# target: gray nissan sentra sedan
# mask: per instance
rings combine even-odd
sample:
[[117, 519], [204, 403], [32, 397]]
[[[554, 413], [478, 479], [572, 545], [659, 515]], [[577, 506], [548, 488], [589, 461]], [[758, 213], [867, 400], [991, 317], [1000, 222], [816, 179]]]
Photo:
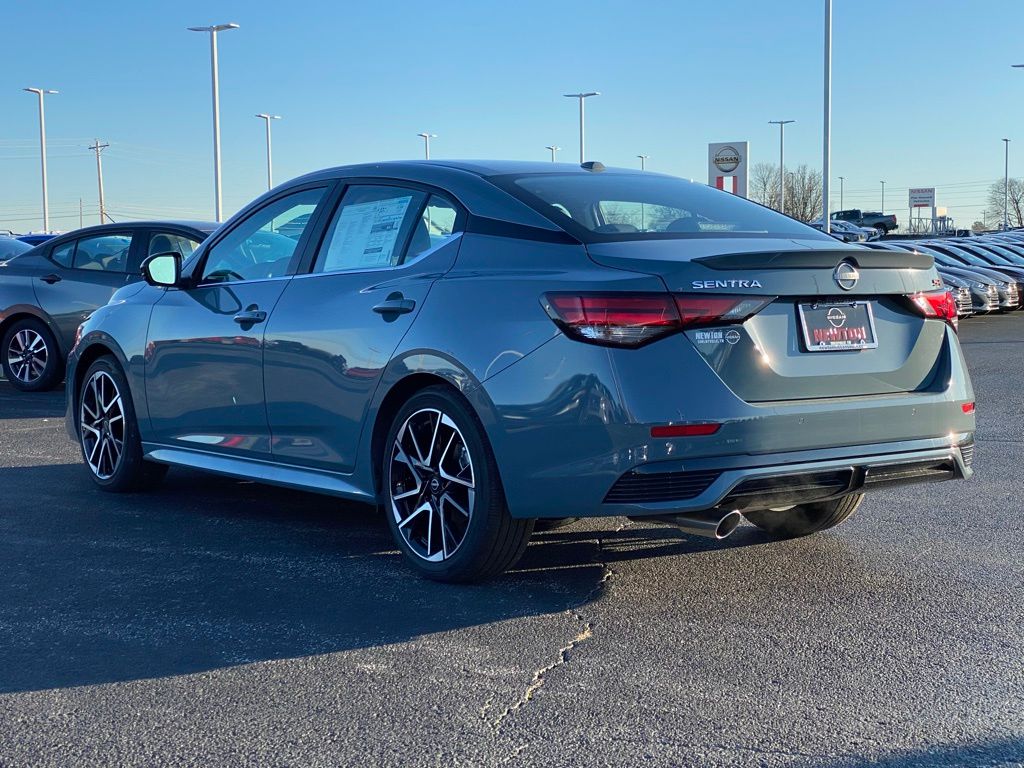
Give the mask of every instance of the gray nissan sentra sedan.
[[429, 578], [464, 582], [497, 574], [517, 562], [533, 530], [559, 519], [616, 515], [674, 524], [689, 532], [724, 538], [744, 518], [775, 536], [801, 536], [834, 526], [854, 513], [867, 490], [912, 482], [971, 476], [975, 397], [956, 336], [956, 308], [927, 255], [869, 250], [842, 244], [800, 223], [728, 193], [672, 177], [587, 164], [432, 161], [349, 166], [309, 174], [271, 191], [242, 210], [183, 262], [178, 254], [152, 255], [142, 267], [146, 281], [124, 288], [82, 325], [68, 363], [68, 425], [98, 486], [111, 491], [138, 490], [161, 480], [168, 465], [180, 465], [379, 504], [407, 561]]

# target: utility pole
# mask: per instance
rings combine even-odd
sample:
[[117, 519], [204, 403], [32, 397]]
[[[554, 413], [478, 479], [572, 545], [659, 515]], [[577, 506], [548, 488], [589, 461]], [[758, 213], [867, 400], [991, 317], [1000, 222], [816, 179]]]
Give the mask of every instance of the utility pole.
[[79, 228], [81, 229], [84, 225], [83, 201], [81, 197], [79, 199], [79, 214], [80, 224]]
[[785, 213], [785, 192], [784, 169], [784, 131], [785, 125], [795, 122], [795, 120], [772, 120], [768, 124], [778, 124], [780, 131], [780, 180], [779, 184], [780, 200], [780, 213]]
[[885, 208], [884, 202], [885, 186], [886, 182], [884, 180], [880, 181], [881, 187], [881, 212], [884, 216]]
[[100, 144], [99, 139], [95, 139], [94, 144], [88, 149], [95, 151], [97, 170], [98, 189], [99, 199], [99, 214], [100, 224], [104, 223], [106, 217], [102, 166], [101, 153], [103, 149], [109, 147], [108, 143]]
[[840, 184], [840, 210], [844, 210], [843, 198], [844, 190], [844, 186], [845, 176], [839, 176]]

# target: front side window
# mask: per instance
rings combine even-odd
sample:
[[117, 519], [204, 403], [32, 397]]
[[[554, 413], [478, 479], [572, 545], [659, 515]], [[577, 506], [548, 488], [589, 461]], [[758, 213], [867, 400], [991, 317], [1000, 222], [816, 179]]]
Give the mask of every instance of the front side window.
[[178, 234], [157, 232], [151, 235], [147, 256], [165, 253], [176, 252], [185, 260], [192, 254], [199, 245], [199, 241]]
[[315, 210], [325, 194], [323, 187], [300, 191], [278, 199], [255, 212], [235, 227], [208, 251], [202, 274], [202, 282], [233, 282], [273, 278], [287, 275], [300, 239], [313, 217]]
[[662, 175], [607, 171], [599, 173], [543, 173], [492, 177], [491, 181], [583, 241], [654, 239], [694, 236], [725, 236], [748, 235], [826, 239], [823, 235], [799, 222], [737, 196], [714, 189], [706, 185]]
[[425, 195], [417, 190], [388, 186], [354, 185], [347, 189], [328, 229], [326, 238], [314, 265], [314, 272], [332, 272], [374, 269], [394, 266], [401, 262], [410, 234], [420, 251], [430, 247], [430, 236], [424, 221], [420, 215]]
[[76, 269], [124, 273], [127, 269], [128, 257], [131, 246], [132, 238], [131, 234], [110, 234], [84, 238], [77, 241], [72, 266]]

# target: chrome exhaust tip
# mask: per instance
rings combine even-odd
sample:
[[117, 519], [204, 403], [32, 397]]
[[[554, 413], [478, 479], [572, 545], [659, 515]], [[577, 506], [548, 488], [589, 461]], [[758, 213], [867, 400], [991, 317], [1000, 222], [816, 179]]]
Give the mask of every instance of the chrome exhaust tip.
[[704, 512], [675, 514], [654, 516], [633, 517], [629, 519], [639, 522], [653, 522], [671, 525], [688, 534], [701, 536], [718, 540], [724, 539], [731, 535], [741, 523], [742, 517], [739, 511], [733, 510], [723, 514], [720, 510], [709, 510]]

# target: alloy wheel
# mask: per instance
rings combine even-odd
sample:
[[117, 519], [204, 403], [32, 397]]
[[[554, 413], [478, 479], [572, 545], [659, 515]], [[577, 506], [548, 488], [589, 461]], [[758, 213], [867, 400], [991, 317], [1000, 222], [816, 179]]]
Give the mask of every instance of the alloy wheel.
[[45, 371], [49, 356], [49, 350], [45, 340], [41, 334], [30, 328], [22, 328], [12, 336], [8, 346], [7, 355], [7, 361], [12, 375], [25, 384], [33, 384], [41, 378]]
[[464, 541], [471, 519], [475, 496], [475, 477], [470, 453], [463, 435], [452, 419], [438, 409], [429, 408], [416, 411], [407, 418], [399, 430], [391, 447], [389, 473], [389, 495], [390, 509], [398, 530], [412, 553], [429, 562], [440, 562], [450, 558]]
[[100, 479], [107, 480], [113, 476], [121, 462], [124, 448], [125, 432], [125, 420], [123, 402], [116, 383], [107, 371], [100, 370], [95, 372], [84, 386], [79, 415], [81, 440], [85, 458], [94, 474]]

